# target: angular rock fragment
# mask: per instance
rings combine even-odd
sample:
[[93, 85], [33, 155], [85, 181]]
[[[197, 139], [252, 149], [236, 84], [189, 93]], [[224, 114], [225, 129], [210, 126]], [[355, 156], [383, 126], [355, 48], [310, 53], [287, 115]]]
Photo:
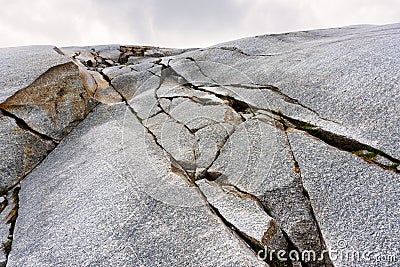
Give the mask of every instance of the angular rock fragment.
[[195, 137], [184, 125], [174, 121], [171, 117], [164, 113], [160, 113], [156, 115], [144, 121], [143, 120], [143, 125], [147, 127], [156, 137], [158, 142], [177, 162], [181, 166], [187, 171], [194, 173], [196, 168], [195, 161]]
[[[393, 255], [397, 257], [400, 252], [397, 245], [399, 233], [398, 220], [400, 212], [398, 201], [400, 193], [400, 184], [398, 174], [379, 168], [364, 161], [355, 155], [337, 149], [300, 133], [290, 133], [289, 137], [295, 157], [298, 162], [302, 177], [304, 186], [307, 191], [322, 233], [328, 249], [342, 253], [344, 257], [335, 257], [331, 259], [335, 266], [376, 266], [373, 259], [384, 252], [387, 258]], [[382, 266], [393, 266], [391, 261], [378, 263]], [[356, 253], [349, 258], [348, 252]], [[362, 257], [362, 253], [366, 253], [367, 257]]]
[[253, 243], [254, 246], [260, 248], [268, 247], [272, 249], [278, 250], [282, 249], [287, 250], [287, 244], [279, 228], [278, 223], [265, 212], [261, 204], [251, 196], [242, 193], [229, 186], [221, 186], [212, 182], [208, 182], [204, 180], [195, 181], [199, 188], [206, 198], [208, 203], [217, 210], [221, 217], [234, 227], [238, 231], [248, 239], [248, 242]]
[[4, 115], [0, 112], [0, 184], [0, 191], [5, 192], [14, 185], [35, 167], [56, 145], [52, 140], [44, 139], [39, 135], [20, 127], [16, 121], [12, 118]]
[[171, 103], [169, 114], [175, 119], [180, 122], [184, 124], [191, 130], [197, 130], [206, 126], [217, 123], [230, 123], [234, 125], [238, 125], [242, 122], [242, 118], [230, 107], [226, 105], [203, 105], [193, 101], [189, 99], [174, 98]]
[[122, 74], [116, 77], [111, 80], [111, 83], [113, 87], [125, 100], [130, 101], [131, 99], [134, 95], [136, 91], [136, 82], [135, 73], [129, 72], [131, 73], [128, 73]]

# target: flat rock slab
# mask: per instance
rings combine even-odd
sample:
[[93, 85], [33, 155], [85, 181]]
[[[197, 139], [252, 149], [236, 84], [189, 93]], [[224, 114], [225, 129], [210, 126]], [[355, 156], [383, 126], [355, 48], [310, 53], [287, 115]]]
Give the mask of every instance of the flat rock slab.
[[258, 200], [249, 195], [244, 194], [236, 190], [232, 187], [226, 186], [221, 186], [216, 183], [203, 180], [202, 180], [196, 182], [202, 192], [210, 205], [218, 211], [224, 219], [234, 226], [238, 231], [245, 235], [248, 239], [257, 244], [261, 247], [268, 246], [276, 250], [283, 249], [287, 249], [287, 245], [277, 222], [264, 211], [262, 204], [258, 202]]
[[[335, 266], [394, 266], [395, 262], [388, 257], [394, 256], [399, 260], [399, 240], [400, 232], [399, 223], [400, 209], [398, 201], [400, 193], [400, 184], [399, 175], [389, 171], [383, 170], [366, 162], [358, 157], [325, 144], [301, 133], [290, 133], [289, 137], [292, 145], [295, 157], [298, 161], [305, 188], [308, 192], [317, 219], [329, 251], [338, 251], [331, 257]], [[353, 253], [353, 259], [345, 253]]]
[[12, 252], [9, 257], [8, 266], [185, 266], [264, 266], [247, 246], [232, 234], [228, 228], [206, 206], [195, 187], [190, 187], [169, 169], [169, 162], [150, 139], [144, 128], [125, 105], [106, 106], [102, 105], [72, 132], [46, 160], [23, 181], [20, 196], [19, 218], [16, 225]]

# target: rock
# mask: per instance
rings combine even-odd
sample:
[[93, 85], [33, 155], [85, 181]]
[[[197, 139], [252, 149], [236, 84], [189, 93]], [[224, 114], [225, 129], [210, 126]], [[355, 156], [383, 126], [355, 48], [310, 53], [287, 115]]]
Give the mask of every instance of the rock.
[[124, 100], [118, 92], [111, 86], [108, 86], [104, 88], [98, 88], [95, 93], [94, 96], [94, 98], [100, 102], [108, 104], [114, 104], [124, 102]]
[[44, 73], [53, 67], [70, 62], [68, 58], [59, 54], [55, 51], [53, 46], [25, 46], [27, 47], [7, 48], [0, 48], [0, 72], [3, 77], [0, 81], [0, 104], [20, 90], [30, 85]]
[[[46, 265], [71, 266], [71, 254], [75, 265], [111, 265], [180, 266], [185, 265], [198, 266], [243, 265], [264, 266], [254, 255], [248, 247], [232, 234], [228, 228], [207, 208], [206, 204], [194, 187], [188, 187], [178, 175], [175, 185], [167, 181], [175, 180], [167, 159], [162, 156], [141, 124], [123, 104], [112, 106], [100, 106], [63, 141], [54, 153], [48, 156], [43, 164], [29, 175], [21, 184], [19, 217], [15, 229], [13, 248], [8, 260], [8, 266], [41, 266]], [[123, 131], [123, 138], [114, 138]]]
[[183, 125], [175, 121], [165, 113], [160, 113], [144, 121], [143, 124], [154, 134], [157, 139], [157, 141], [177, 162], [181, 166], [187, 171], [195, 172], [196, 167], [195, 162], [195, 138], [193, 134]]
[[[30, 47], [0, 49], [0, 70], [4, 78], [0, 85], [0, 218], [0, 236], [4, 253], [0, 253], [0, 265], [17, 266], [264, 266], [394, 266], [398, 257], [398, 176], [400, 172], [399, 97], [399, 58], [400, 24], [380, 26], [358, 26], [251, 37], [199, 49], [174, 49], [135, 45], [112, 45], [62, 48]], [[372, 260], [344, 258], [336, 252], [355, 257], [355, 253], [371, 252]], [[256, 257], [268, 254], [264, 262]]]
[[[170, 66], [190, 81], [190, 74], [197, 85], [213, 79], [219, 82], [231, 83], [233, 74], [248, 77], [253, 84], [264, 85], [272, 85], [285, 95], [298, 101], [329, 121], [335, 121], [338, 125], [328, 127], [329, 132], [338, 127], [344, 128], [340, 131], [352, 139], [379, 149], [396, 158], [400, 158], [400, 135], [396, 134], [399, 128], [399, 121], [393, 114], [400, 114], [398, 87], [400, 83], [399, 74], [400, 59], [397, 55], [399, 54], [400, 29], [399, 24], [381, 26], [348, 27], [343, 29], [319, 30], [253, 37], [230, 42], [207, 49], [195, 50], [176, 57]], [[194, 74], [185, 66], [194, 64], [187, 61], [188, 56], [198, 65], [207, 64]], [[326, 126], [320, 122], [319, 126]]]
[[[202, 192], [211, 206], [218, 211], [220, 215], [240, 232], [248, 238], [249, 242], [253, 242], [261, 247], [268, 246], [276, 250], [283, 249], [287, 249], [287, 243], [282, 234], [276, 221], [267, 214], [263, 209], [262, 205], [252, 198], [252, 196], [241, 193], [233, 188], [226, 186], [220, 186], [216, 183], [208, 182], [201, 180], [196, 182]], [[274, 247], [274, 245], [278, 245], [278, 247]], [[275, 242], [279, 244], [272, 244]]]
[[202, 73], [197, 65], [192, 61], [188, 59], [181, 59], [177, 60], [173, 60], [173, 61], [169, 63], [170, 67], [185, 79], [185, 80], [190, 81], [190, 83], [196, 86], [202, 86], [214, 84], [214, 81], [207, 77]]
[[271, 214], [299, 251], [311, 250], [320, 252], [324, 249], [319, 236], [318, 229], [308, 205], [307, 200], [303, 195], [300, 178], [296, 172], [295, 164], [292, 158], [290, 148], [286, 142], [285, 133], [271, 125], [253, 119], [245, 122], [238, 126], [222, 148], [219, 156], [208, 170], [209, 175], [221, 184], [234, 186], [242, 191], [255, 196]]
[[89, 113], [96, 103], [90, 98], [83, 85], [79, 73], [78, 67], [71, 62], [56, 66], [49, 70], [27, 87], [17, 92], [5, 102], [0, 104], [0, 108], [10, 113], [24, 121], [27, 125], [36, 131], [49, 137], [56, 140], [60, 140], [80, 121]]
[[11, 249], [13, 237], [12, 234], [13, 234], [12, 229], [14, 226], [16, 218], [17, 220], [18, 210], [18, 193], [20, 189], [19, 184], [13, 188], [13, 189], [9, 190], [5, 197], [1, 197], [5, 200], [1, 203], [0, 210], [0, 266], [6, 266], [7, 260], [8, 255]]
[[133, 72], [132, 71], [132, 68], [129, 66], [114, 66], [106, 68], [105, 68], [102, 72], [111, 80], [115, 78], [120, 75]]
[[55, 143], [52, 140], [44, 139], [39, 135], [34, 132], [21, 128], [13, 118], [4, 115], [0, 112], [0, 155], [2, 155], [0, 159], [0, 191], [5, 192], [14, 185], [35, 167], [38, 163], [42, 161], [47, 154], [55, 147]]
[[[295, 157], [298, 161], [305, 189], [307, 190], [309, 197], [328, 249], [342, 253], [353, 251], [360, 253], [366, 253], [366, 257], [355, 258], [337, 257], [332, 261], [335, 266], [353, 266], [359, 264], [370, 267], [374, 257], [381, 253], [388, 257], [399, 253], [396, 238], [400, 233], [398, 222], [399, 207], [397, 199], [400, 193], [398, 175], [390, 171], [380, 169], [349, 153], [337, 149], [300, 133], [290, 133], [289, 137]], [[382, 266], [393, 266], [391, 261], [378, 263]], [[373, 256], [369, 252], [378, 254]]]
[[196, 156], [196, 165], [198, 169], [205, 169], [211, 166], [218, 154], [220, 150], [223, 146], [228, 138], [234, 130], [234, 126], [230, 124], [226, 123], [216, 123], [202, 128], [195, 132], [196, 141], [197, 145]]
[[170, 110], [170, 115], [175, 119], [180, 122], [184, 124], [191, 130], [197, 130], [206, 126], [217, 123], [223, 123], [227, 122], [236, 125], [241, 123], [242, 121], [241, 117], [230, 107], [226, 105], [203, 105], [192, 100], [179, 98], [174, 98], [171, 103]]
[[133, 73], [126, 73], [118, 76], [112, 79], [111, 82], [112, 86], [128, 101], [130, 101], [134, 95], [136, 91], [137, 87], [136, 86], [136, 81], [135, 74]]

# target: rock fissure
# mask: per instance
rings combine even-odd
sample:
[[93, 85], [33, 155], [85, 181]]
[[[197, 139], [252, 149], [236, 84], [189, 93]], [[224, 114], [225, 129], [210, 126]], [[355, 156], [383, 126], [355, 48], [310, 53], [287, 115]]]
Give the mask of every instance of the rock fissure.
[[24, 120], [20, 118], [8, 111], [2, 108], [0, 108], [0, 113], [4, 116], [10, 117], [10, 118], [14, 119], [16, 123], [20, 128], [29, 132], [41, 138], [41, 139], [53, 142], [55, 145], [59, 143], [61, 141], [56, 139], [55, 139], [45, 134], [39, 132], [35, 130], [27, 124]]
[[[312, 203], [310, 196], [307, 190], [304, 186], [304, 185], [301, 172], [301, 168], [298, 162], [295, 157], [289, 138], [285, 130], [285, 134], [286, 142], [288, 146], [290, 153], [291, 156], [294, 163], [295, 172], [296, 172], [299, 179], [299, 185], [301, 186], [302, 192], [306, 201], [313, 221], [317, 228], [320, 241], [320, 242], [322, 246], [321, 251], [317, 252], [321, 254], [322, 252], [327, 250], [327, 247], [325, 239], [321, 230], [320, 224], [317, 219]], [[331, 260], [327, 254], [324, 254], [324, 258], [325, 266], [328, 267], [333, 267], [332, 261]]]
[[[297, 120], [289, 117], [282, 114], [279, 114], [285, 122], [288, 128], [292, 128], [309, 134], [321, 141], [330, 145], [336, 148], [353, 154], [361, 158], [367, 162], [374, 165], [387, 170], [392, 171], [396, 173], [400, 173], [400, 171], [396, 168], [400, 165], [400, 160], [389, 155], [381, 150], [377, 149], [345, 136], [341, 135], [331, 132], [325, 130], [320, 127], [313, 125], [309, 123]], [[386, 165], [379, 162], [377, 157], [382, 157], [386, 159], [392, 163], [387, 165]]]
[[[11, 252], [14, 235], [15, 224], [18, 217], [19, 201], [19, 196], [20, 186], [21, 185], [17, 184], [7, 192], [1, 192], [1, 197], [5, 199], [5, 202], [1, 203], [3, 207], [0, 213], [0, 217], [2, 218], [1, 223], [4, 223], [4, 225], [0, 225], [0, 227], [8, 228], [8, 232], [7, 236], [1, 236], [2, 240], [1, 241], [1, 249], [0, 254], [4, 254], [4, 256], [0, 256], [1, 260], [0, 261], [0, 266], [6, 266], [10, 252]], [[4, 232], [0, 228], [0, 232]]]

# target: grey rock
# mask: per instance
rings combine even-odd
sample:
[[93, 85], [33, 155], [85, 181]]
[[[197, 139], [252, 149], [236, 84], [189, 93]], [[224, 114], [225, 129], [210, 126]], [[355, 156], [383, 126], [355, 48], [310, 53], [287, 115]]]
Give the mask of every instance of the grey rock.
[[[268, 246], [272, 249], [278, 250], [281, 249], [287, 249], [287, 244], [280, 230], [277, 222], [264, 211], [262, 205], [248, 195], [243, 194], [231, 187], [225, 186], [220, 186], [217, 184], [212, 182], [208, 182], [203, 179], [195, 183], [197, 184], [209, 203], [219, 212], [221, 216], [231, 224], [234, 225], [237, 230], [248, 237], [251, 242], [256, 242], [260, 247]], [[283, 247], [275, 247], [271, 246], [271, 242], [275, 239], [280, 239], [278, 243], [283, 245]]]
[[134, 70], [129, 66], [113, 66], [111, 67], [105, 68], [102, 72], [107, 76], [108, 76], [110, 80], [111, 80], [120, 75], [133, 72]]
[[[204, 69], [193, 74], [184, 68], [176, 69], [179, 74], [185, 74], [187, 79], [191, 76], [198, 83], [204, 82], [204, 75], [200, 78], [201, 73], [205, 73], [210, 79], [218, 79], [221, 68], [233, 70], [220, 77], [230, 84], [235, 73], [242, 73], [241, 77], [246, 76], [255, 84], [276, 86], [284, 94], [300, 102], [325, 118], [337, 122], [346, 136], [381, 150], [394, 157], [400, 158], [400, 135], [398, 134], [399, 122], [394, 114], [400, 113], [398, 88], [400, 84], [399, 71], [399, 60], [400, 23], [382, 26], [349, 27], [341, 29], [331, 29], [252, 37], [226, 43], [207, 49], [192, 51], [177, 57], [177, 64], [190, 57], [200, 64], [208, 62]], [[221, 49], [221, 47], [230, 47], [230, 49]], [[326, 128], [331, 131], [333, 127]]]
[[319, 235], [318, 229], [302, 191], [300, 178], [296, 172], [295, 165], [291, 155], [290, 149], [287, 144], [285, 133], [271, 125], [252, 119], [240, 124], [226, 142], [218, 157], [208, 171], [211, 176], [217, 178], [216, 181], [222, 184], [235, 186], [241, 190], [258, 198], [288, 236], [301, 253], [306, 250], [322, 251], [323, 247]]
[[146, 119], [156, 114], [161, 111], [161, 109], [158, 104], [158, 101], [156, 97], [156, 91], [159, 87], [161, 82], [161, 78], [147, 71], [137, 73], [135, 76], [136, 82], [136, 91], [133, 97], [129, 102], [129, 105], [134, 109], [138, 116], [142, 119]]
[[[398, 242], [398, 181], [400, 159], [399, 88], [400, 24], [380, 26], [367, 25], [251, 37], [199, 49], [175, 49], [146, 46], [112, 45], [62, 48], [30, 47], [0, 49], [0, 72], [5, 78], [0, 84], [0, 209], [2, 218], [17, 218], [15, 230], [10, 224], [0, 224], [0, 236], [3, 244], [14, 238], [11, 254], [0, 254], [0, 265], [21, 266], [250, 266], [266, 265], [255, 256], [262, 246], [306, 253], [312, 250], [319, 255], [325, 248], [332, 252], [371, 251], [376, 255], [399, 257]], [[357, 261], [324, 255], [324, 259], [315, 261], [303, 259], [307, 266], [394, 266], [398, 262]], [[19, 213], [16, 204], [9, 201], [13, 186], [20, 181], [22, 185]], [[272, 260], [271, 265], [287, 265]], [[90, 114], [97, 101], [102, 103]]]
[[234, 130], [234, 126], [228, 123], [216, 123], [202, 128], [195, 132], [196, 144], [196, 165], [200, 172], [205, 169], [211, 166], [218, 154], [220, 150], [223, 146], [230, 135]]
[[3, 78], [0, 81], [0, 104], [13, 95], [18, 91], [26, 87], [32, 83], [44, 73], [53, 67], [66, 63], [71, 61], [68, 58], [59, 54], [54, 50], [54, 46], [25, 46], [27, 47], [7, 48], [0, 48], [0, 73]]
[[42, 139], [42, 137], [30, 131], [21, 128], [14, 119], [0, 113], [0, 152], [1, 156], [0, 161], [0, 191], [6, 190], [14, 185], [39, 163], [55, 147], [55, 143], [49, 140]]
[[124, 102], [124, 99], [119, 92], [117, 92], [115, 88], [111, 86], [106, 86], [108, 87], [98, 88], [96, 91], [93, 97], [100, 102], [107, 104], [114, 104]]
[[112, 86], [123, 96], [125, 100], [130, 101], [134, 95], [136, 91], [137, 86], [136, 85], [137, 81], [136, 83], [135, 73], [126, 73], [118, 76], [112, 79], [111, 82]]
[[205, 104], [225, 104], [227, 103], [217, 97], [213, 94], [193, 89], [184, 85], [180, 84], [176, 81], [167, 81], [169, 80], [163, 82], [159, 89], [157, 91], [157, 96], [160, 98], [165, 98], [186, 97], [194, 99], [198, 102], [201, 102]]
[[120, 45], [102, 45], [98, 46], [94, 46], [90, 49], [92, 49], [97, 52], [98, 55], [104, 59], [109, 60], [112, 62], [118, 62], [120, 54], [121, 54], [120, 47]]
[[170, 109], [171, 101], [171, 100], [164, 98], [160, 98], [162, 99], [158, 99], [158, 102], [162, 110], [163, 110], [168, 113]]
[[207, 85], [214, 84], [214, 81], [207, 77], [202, 73], [197, 65], [192, 61], [188, 59], [178, 59], [176, 60], [172, 60], [169, 64], [174, 70], [186, 80], [190, 82], [192, 84], [196, 86], [202, 86]]
[[272, 126], [253, 119], [242, 123], [228, 139], [219, 156], [208, 171], [214, 175], [220, 175], [219, 181], [236, 186], [244, 191], [257, 196], [263, 195], [267, 191], [287, 186], [297, 179], [292, 160], [286, 144], [284, 133]]
[[[176, 266], [180, 265], [203, 266], [264, 266], [243, 243], [234, 236], [226, 226], [208, 209], [196, 188], [188, 186], [180, 175], [172, 173], [169, 160], [163, 157], [159, 150], [139, 122], [123, 104], [112, 106], [101, 106], [73, 131], [45, 161], [28, 176], [21, 184], [19, 217], [16, 225], [13, 246], [8, 262], [8, 266], [50, 266], [56, 264], [60, 266], [126, 265], [133, 266]], [[122, 133], [121, 139], [114, 137]]]
[[8, 254], [10, 251], [13, 238], [11, 228], [15, 221], [17, 217], [18, 203], [18, 196], [19, 186], [17, 185], [12, 189], [7, 192], [2, 198], [4, 199], [0, 205], [0, 266], [6, 266]]
[[177, 162], [181, 166], [187, 171], [195, 172], [195, 137], [184, 125], [174, 121], [171, 117], [164, 113], [160, 113], [142, 122], [156, 137], [158, 142]]
[[[332, 251], [337, 251], [344, 254], [353, 251], [360, 253], [367, 253], [366, 258], [350, 259], [345, 256], [333, 259], [334, 266], [376, 266], [376, 256], [399, 256], [398, 239], [400, 230], [398, 226], [398, 217], [400, 213], [398, 202], [398, 197], [400, 193], [398, 175], [392, 172], [380, 169], [367, 163], [355, 155], [342, 151], [300, 133], [290, 133], [289, 136], [295, 156], [299, 164], [304, 185], [310, 196], [310, 200], [327, 246]], [[394, 262], [386, 261], [380, 261], [379, 266], [393, 266]]]
[[227, 105], [205, 105], [195, 102], [190, 99], [174, 98], [171, 103], [170, 110], [169, 114], [175, 119], [180, 122], [184, 124], [191, 130], [197, 130], [211, 124], [219, 123], [223, 123], [227, 122], [236, 125], [240, 124], [242, 121], [241, 117], [232, 108]]

